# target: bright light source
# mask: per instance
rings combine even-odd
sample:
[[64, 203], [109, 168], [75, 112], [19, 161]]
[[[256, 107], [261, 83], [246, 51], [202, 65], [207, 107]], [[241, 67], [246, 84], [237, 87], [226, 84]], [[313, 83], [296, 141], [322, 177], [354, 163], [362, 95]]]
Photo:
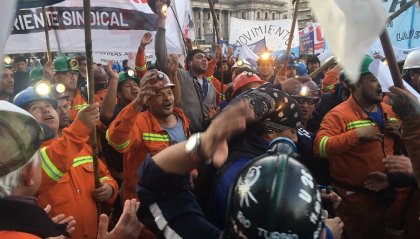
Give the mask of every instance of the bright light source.
[[132, 69], [128, 69], [127, 71], [127, 75], [130, 77], [134, 77], [135, 75], [135, 71]]
[[236, 63], [238, 66], [241, 66], [245, 63], [243, 61], [239, 59]]
[[4, 59], [4, 63], [8, 65], [12, 63], [12, 58], [10, 56], [6, 56]]
[[268, 60], [271, 56], [272, 55], [268, 52], [265, 52], [261, 54], [260, 58], [263, 60]]
[[37, 93], [38, 94], [44, 96], [49, 94], [51, 90], [51, 83], [50, 85], [49, 81], [41, 80], [34, 86]]
[[303, 86], [300, 91], [299, 94], [301, 96], [306, 96], [310, 93], [310, 89], [306, 86]]
[[55, 86], [57, 88], [55, 88], [58, 93], [64, 93], [65, 91], [65, 86], [62, 84], [60, 83]]
[[165, 15], [167, 15], [168, 5], [166, 4], [164, 4], [161, 9], [161, 12]]

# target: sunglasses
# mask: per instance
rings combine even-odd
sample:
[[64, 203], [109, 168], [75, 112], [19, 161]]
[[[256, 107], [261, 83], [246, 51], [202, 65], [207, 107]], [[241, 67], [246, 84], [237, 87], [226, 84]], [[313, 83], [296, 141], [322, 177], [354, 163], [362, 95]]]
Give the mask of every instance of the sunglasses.
[[314, 105], [318, 103], [319, 102], [319, 98], [315, 98], [299, 97], [294, 97], [295, 99], [298, 103], [299, 104], [305, 104], [305, 102], [309, 105]]

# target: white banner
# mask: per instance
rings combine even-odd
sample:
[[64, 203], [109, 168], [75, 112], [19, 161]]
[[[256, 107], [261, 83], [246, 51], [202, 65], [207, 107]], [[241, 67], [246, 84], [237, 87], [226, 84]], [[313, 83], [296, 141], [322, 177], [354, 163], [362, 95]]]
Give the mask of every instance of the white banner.
[[[237, 45], [249, 45], [257, 42], [265, 38], [266, 44], [269, 51], [279, 51], [286, 50], [291, 28], [292, 20], [290, 19], [281, 20], [263, 21], [259, 21], [245, 20], [231, 17], [231, 21], [229, 37], [229, 43]], [[297, 25], [296, 26], [292, 44], [292, 48], [299, 47], [299, 33]]]
[[[116, 53], [127, 52], [135, 52], [139, 46], [141, 38], [145, 32], [151, 32], [154, 37], [157, 27], [158, 17], [151, 10], [146, 1], [132, 0], [91, 0], [92, 47], [94, 52], [112, 52]], [[50, 41], [52, 51], [71, 52], [85, 52], [84, 32], [83, 0], [67, 0], [61, 3], [46, 7]], [[46, 52], [46, 44], [44, 30], [44, 21], [41, 8], [32, 8], [19, 11], [14, 22], [11, 35], [10, 35], [5, 48], [5, 53], [15, 53]], [[180, 28], [176, 21], [171, 8], [169, 8], [166, 29], [168, 52], [182, 54], [184, 49], [181, 40]], [[182, 19], [185, 19], [187, 8], [178, 8], [176, 12], [184, 14]], [[147, 52], [154, 52], [154, 43], [151, 43], [146, 49]], [[193, 25], [189, 30], [194, 32]], [[190, 2], [185, 0], [183, 3]]]

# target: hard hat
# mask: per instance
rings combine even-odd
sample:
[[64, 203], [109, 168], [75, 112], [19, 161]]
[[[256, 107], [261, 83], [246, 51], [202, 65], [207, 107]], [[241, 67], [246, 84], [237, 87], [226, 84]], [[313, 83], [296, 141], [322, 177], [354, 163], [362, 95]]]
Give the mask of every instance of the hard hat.
[[306, 76], [308, 74], [308, 70], [306, 65], [304, 63], [300, 62], [297, 63], [296, 72], [298, 76]]
[[28, 162], [39, 148], [42, 142], [44, 134], [40, 125], [32, 115], [20, 108], [6, 101], [0, 101], [0, 133], [2, 141], [0, 145], [0, 177], [4, 176], [14, 171]]
[[404, 64], [403, 69], [407, 69], [420, 68], [420, 50], [413, 50], [415, 51], [411, 51], [407, 56]]
[[13, 104], [23, 109], [26, 109], [31, 102], [38, 100], [45, 100], [51, 103], [51, 104], [56, 110], [57, 106], [57, 101], [49, 95], [41, 95], [36, 92], [34, 88], [34, 87], [31, 86], [18, 93], [14, 98], [13, 100]]
[[245, 67], [249, 68], [251, 71], [253, 67], [252, 66], [246, 59], [239, 59], [239, 61], [238, 59], [232, 67], [231, 69], [233, 72], [236, 68]]
[[315, 82], [311, 81], [306, 81], [308, 82], [303, 83], [300, 87], [295, 89], [291, 94], [294, 97], [300, 97], [317, 99], [320, 97], [320, 93], [319, 88]]
[[288, 154], [281, 154], [274, 151], [254, 159], [245, 166], [240, 172], [233, 186], [228, 203], [227, 224], [226, 232], [229, 237], [236, 238], [320, 238], [323, 227], [323, 221], [321, 201], [321, 196], [317, 184], [307, 168]]
[[67, 72], [71, 70], [69, 63], [70, 59], [68, 57], [64, 56], [59, 56], [61, 57], [56, 58], [53, 63], [56, 72]]
[[269, 85], [265, 86], [265, 85], [248, 92], [241, 97], [247, 99], [248, 99], [255, 113], [255, 120], [252, 128], [257, 131], [261, 131], [264, 133], [281, 132], [288, 129], [302, 126], [301, 111], [295, 99], [281, 90]]
[[38, 68], [34, 68], [30, 71], [29, 76], [30, 79], [33, 83], [38, 81], [42, 79], [43, 75], [43, 68], [41, 67], [36, 67]]
[[[134, 75], [128, 74], [128, 71], [121, 71], [119, 74], [118, 86], [119, 85], [120, 85], [127, 80], [132, 79], [130, 80], [134, 80], [137, 84], [139, 84], [139, 80], [135, 74]], [[128, 69], [131, 70], [133, 69]]]
[[173, 87], [176, 85], [172, 83], [169, 78], [166, 74], [160, 71], [157, 71], [157, 76], [158, 80], [162, 81], [163, 85], [163, 86], [158, 89], [160, 89], [168, 87]]
[[372, 73], [369, 70], [369, 66], [374, 60], [371, 56], [367, 55], [366, 54], [362, 63], [361, 69], [361, 73], [359, 74]]
[[[275, 61], [275, 66], [278, 67], [283, 67], [286, 58], [286, 54], [282, 54], [276, 58]], [[288, 67], [297, 67], [298, 60], [292, 55], [290, 55], [289, 58], [288, 63]]]
[[233, 88], [232, 97], [236, 96], [239, 90], [245, 86], [251, 83], [253, 83], [255, 82], [260, 84], [261, 85], [265, 83], [267, 83], [266, 82], [260, 79], [257, 75], [252, 72], [243, 72], [237, 76], [236, 77], [233, 81]]

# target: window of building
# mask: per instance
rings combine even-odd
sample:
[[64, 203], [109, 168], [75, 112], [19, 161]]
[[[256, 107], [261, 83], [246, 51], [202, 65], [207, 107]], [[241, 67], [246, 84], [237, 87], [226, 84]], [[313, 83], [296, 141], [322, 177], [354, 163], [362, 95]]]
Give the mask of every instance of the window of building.
[[257, 18], [260, 18], [260, 12], [257, 12]]
[[275, 20], [275, 13], [272, 13], [272, 19]]
[[242, 12], [242, 19], [245, 19], [245, 12]]
[[268, 18], [268, 13], [266, 11], [265, 16], [266, 21]]
[[211, 15], [210, 12], [208, 12], [207, 17], [208, 21], [209, 20], [211, 19]]

